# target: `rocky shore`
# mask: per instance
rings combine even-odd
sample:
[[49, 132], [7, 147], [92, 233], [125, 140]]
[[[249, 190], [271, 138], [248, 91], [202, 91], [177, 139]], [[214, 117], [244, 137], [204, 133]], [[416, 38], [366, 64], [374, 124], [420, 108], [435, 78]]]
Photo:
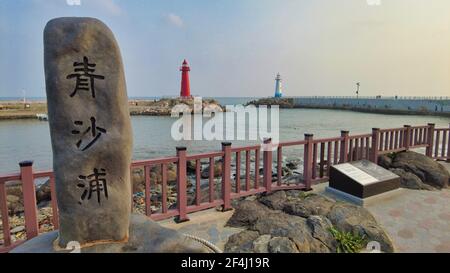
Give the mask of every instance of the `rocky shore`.
[[[157, 100], [129, 100], [129, 107], [130, 115], [168, 116], [172, 115], [171, 114], [172, 107], [178, 104], [184, 104], [190, 107], [191, 111], [193, 108], [193, 98], [186, 99], [174, 98], [164, 98]], [[37, 119], [36, 114], [47, 114], [47, 105], [45, 101], [36, 101], [24, 103], [19, 101], [0, 101], [0, 120], [25, 119]], [[202, 104], [202, 108], [203, 108], [209, 105], [217, 105], [224, 110], [226, 109], [213, 99], [203, 99]]]
[[272, 98], [268, 97], [270, 98], [263, 98], [256, 100], [251, 101], [246, 104], [247, 105], [254, 105], [258, 107], [258, 106], [265, 105], [269, 106], [272, 105], [278, 105], [280, 109], [281, 108], [285, 109], [288, 108], [294, 108], [294, 100], [291, 98]]
[[[194, 99], [192, 98], [187, 99], [175, 98], [164, 98], [157, 100], [133, 100], [129, 102], [130, 115], [139, 115], [162, 116], [170, 116], [172, 109], [175, 105], [183, 104], [187, 105], [193, 112]], [[212, 99], [202, 99], [202, 109], [210, 105], [215, 105], [219, 106], [223, 111], [224, 109], [216, 100]]]

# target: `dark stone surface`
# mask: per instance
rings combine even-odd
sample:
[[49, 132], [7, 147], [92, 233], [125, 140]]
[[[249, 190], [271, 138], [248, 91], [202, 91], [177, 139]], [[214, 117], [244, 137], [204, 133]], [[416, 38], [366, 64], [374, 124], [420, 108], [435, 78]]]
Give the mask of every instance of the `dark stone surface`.
[[[210, 251], [197, 241], [186, 237], [174, 230], [163, 227], [146, 217], [141, 215], [131, 215], [130, 236], [128, 243], [109, 243], [96, 245], [82, 248], [80, 253], [170, 253], [205, 253]], [[46, 233], [34, 238], [15, 248], [11, 253], [66, 253], [72, 251], [63, 249], [55, 250], [53, 244], [57, 238], [58, 231]]]
[[415, 152], [407, 151], [395, 154], [395, 155], [392, 161], [391, 168], [403, 169], [404, 171], [412, 173], [421, 179], [425, 183], [439, 189], [442, 188], [447, 188], [448, 186], [450, 175], [448, 171], [440, 164], [434, 160], [424, 155]]
[[398, 168], [392, 168], [389, 170], [401, 177], [401, 186], [405, 188], [420, 190], [434, 190], [437, 189], [433, 187], [422, 182], [422, 180], [417, 176], [415, 174], [410, 172], [406, 172], [405, 170]]
[[330, 220], [324, 216], [318, 215], [313, 215], [308, 217], [307, 222], [307, 223], [312, 231], [312, 235], [313, 237], [321, 242], [328, 248], [333, 252], [335, 251], [337, 246], [337, 242], [330, 232], [329, 230], [333, 227], [333, 226]]
[[259, 233], [256, 231], [249, 230], [245, 230], [236, 234], [231, 235], [225, 245], [224, 251], [230, 253], [252, 253], [253, 251], [253, 242], [259, 237]]
[[380, 155], [378, 158], [378, 165], [379, 165], [384, 168], [388, 169], [391, 168], [392, 160], [392, 158], [387, 155]]
[[283, 211], [289, 214], [304, 217], [306, 218], [312, 215], [326, 215], [331, 209], [335, 202], [335, 201], [326, 197], [319, 195], [314, 194], [310, 194], [303, 197], [293, 198], [286, 201], [284, 206]]
[[296, 245], [293, 241], [286, 237], [274, 237], [269, 241], [269, 245], [268, 248], [270, 253], [299, 253], [299, 251], [296, 246]]
[[257, 220], [266, 216], [270, 211], [267, 207], [256, 201], [242, 200], [237, 206], [233, 215], [227, 223], [228, 226], [237, 227], [248, 227], [253, 225]]
[[272, 209], [277, 210], [283, 210], [285, 202], [287, 197], [285, 191], [278, 191], [274, 193], [269, 195], [262, 196], [259, 200], [261, 203]]
[[[77, 241], [84, 244], [96, 241], [122, 241], [127, 240], [131, 205], [130, 169], [132, 146], [132, 136], [123, 66], [120, 51], [113, 34], [107, 26], [97, 19], [67, 17], [54, 19], [48, 22], [44, 31], [44, 59], [49, 122], [53, 154], [53, 164], [60, 217], [60, 244], [65, 245], [70, 241]], [[84, 56], [93, 65], [89, 73], [105, 77], [94, 80], [95, 98], [92, 93], [91, 82], [88, 76], [87, 85], [89, 90], [76, 90], [76, 78], [68, 75], [84, 73], [75, 69], [84, 66], [74, 66], [76, 62], [84, 63]], [[94, 173], [94, 167], [107, 174], [99, 179], [106, 179], [108, 198], [106, 199], [105, 191], [100, 192], [101, 202], [97, 200], [97, 192], [93, 192], [90, 201], [87, 196], [82, 200], [83, 191], [89, 188], [91, 178], [83, 179], [80, 175], [88, 176]], [[98, 135], [99, 137], [93, 145], [89, 145]], [[84, 188], [78, 185], [85, 182]], [[92, 119], [95, 118], [95, 127]], [[83, 141], [77, 146], [79, 140]]]

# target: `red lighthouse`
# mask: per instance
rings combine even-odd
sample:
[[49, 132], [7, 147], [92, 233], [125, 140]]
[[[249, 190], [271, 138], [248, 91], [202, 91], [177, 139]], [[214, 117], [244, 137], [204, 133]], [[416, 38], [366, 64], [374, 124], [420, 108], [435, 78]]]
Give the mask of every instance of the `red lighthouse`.
[[190, 98], [191, 96], [190, 91], [190, 87], [189, 74], [190, 68], [186, 60], [184, 60], [181, 69], [180, 67], [180, 71], [182, 71], [181, 85], [180, 97], [183, 98]]

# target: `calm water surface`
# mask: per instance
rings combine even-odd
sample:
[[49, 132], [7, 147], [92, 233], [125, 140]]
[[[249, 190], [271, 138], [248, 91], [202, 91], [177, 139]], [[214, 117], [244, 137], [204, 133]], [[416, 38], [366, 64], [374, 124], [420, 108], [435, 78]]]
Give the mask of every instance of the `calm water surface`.
[[[386, 115], [334, 110], [295, 109], [281, 109], [280, 114], [280, 135], [281, 141], [303, 139], [304, 133], [313, 133], [316, 138], [334, 137], [339, 135], [341, 130], [349, 130], [351, 134], [369, 133], [372, 127], [389, 128], [400, 127], [405, 124], [416, 125], [424, 125], [430, 122], [436, 123], [437, 127], [449, 127], [450, 117]], [[33, 160], [36, 170], [52, 169], [52, 158], [48, 122], [33, 120], [15, 120], [13, 121], [0, 121], [0, 173], [14, 172], [18, 170], [18, 162], [25, 160]], [[146, 159], [174, 155], [176, 146], [187, 146], [188, 153], [212, 151], [220, 149], [220, 141], [174, 141], [171, 136], [171, 127], [175, 119], [167, 117], [135, 116], [131, 118], [134, 138], [134, 146], [133, 159]], [[233, 145], [239, 146], [256, 142], [233, 141]]]

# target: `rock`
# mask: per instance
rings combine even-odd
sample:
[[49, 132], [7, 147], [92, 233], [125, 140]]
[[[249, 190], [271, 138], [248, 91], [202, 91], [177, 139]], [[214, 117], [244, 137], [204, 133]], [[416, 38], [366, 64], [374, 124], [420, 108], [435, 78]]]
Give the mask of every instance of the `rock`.
[[423, 182], [439, 189], [443, 188], [447, 188], [450, 176], [449, 172], [442, 165], [430, 158], [424, 155], [415, 152], [408, 151], [395, 154], [392, 163], [392, 168], [397, 168], [402, 169], [407, 172], [411, 172], [421, 179]]
[[262, 98], [260, 99], [254, 100], [250, 102], [249, 102], [245, 105], [254, 105], [258, 107], [260, 105], [266, 106], [269, 105], [278, 105], [280, 109], [281, 108], [293, 108], [294, 106], [294, 100], [291, 98]]
[[176, 182], [177, 180], [177, 174], [176, 170], [172, 169], [168, 169], [167, 172], [167, 181], [170, 182]]
[[18, 196], [12, 195], [7, 195], [6, 199], [8, 203], [9, 202], [12, 203], [16, 203], [20, 201], [20, 198]]
[[[142, 192], [145, 190], [145, 178], [144, 169], [142, 168], [137, 168], [132, 170], [132, 189], [133, 193]], [[155, 181], [154, 179], [152, 182]]]
[[286, 163], [286, 167], [291, 170], [295, 170], [298, 169], [300, 162], [300, 160], [288, 160], [290, 161]]
[[342, 203], [337, 203], [328, 214], [327, 217], [331, 222], [335, 228], [341, 231], [354, 233], [354, 235], [365, 236], [368, 241], [376, 241], [380, 243], [382, 252], [393, 252], [394, 248], [391, 240], [385, 232], [377, 223], [373, 216], [365, 208], [353, 205]]
[[39, 186], [36, 191], [36, 196], [37, 202], [38, 204], [44, 201], [50, 201], [51, 199], [51, 193], [50, 180], [47, 180], [47, 181]]
[[7, 199], [6, 197], [8, 207], [9, 215], [12, 215], [10, 216], [24, 212], [24, 207], [22, 198], [17, 197], [19, 196], [11, 195], [7, 195]]
[[247, 227], [251, 226], [260, 218], [264, 218], [270, 211], [268, 208], [256, 201], [251, 201], [245, 200], [240, 202], [236, 208], [231, 218], [227, 221], [227, 226], [236, 227]]
[[21, 232], [25, 230], [25, 226], [21, 225], [22, 226], [18, 226], [10, 230], [11, 235], [12, 234], [15, 234]]
[[285, 203], [287, 199], [285, 191], [278, 191], [276, 192], [262, 196], [259, 200], [261, 203], [272, 209], [277, 210], [282, 210], [284, 207]]
[[56, 184], [59, 213], [59, 245], [64, 246], [70, 241], [77, 241], [83, 244], [101, 242], [122, 242], [128, 238], [130, 221], [131, 199], [130, 167], [132, 148], [132, 134], [123, 66], [120, 51], [113, 34], [107, 26], [97, 19], [78, 17], [56, 18], [48, 22], [44, 31], [44, 57], [48, 114], [53, 153], [53, 164]]
[[268, 246], [271, 239], [271, 235], [263, 235], [254, 240], [253, 243], [253, 252], [256, 253], [268, 253], [269, 251]]
[[186, 165], [187, 174], [191, 174], [192, 175], [196, 173], [196, 162], [194, 161], [187, 161], [187, 167]]
[[396, 168], [391, 168], [390, 171], [394, 173], [399, 176], [400, 176], [401, 180], [401, 186], [405, 188], [420, 190], [435, 190], [435, 188], [422, 182], [422, 181], [419, 177], [412, 173], [404, 171], [403, 169]]
[[324, 216], [314, 215], [308, 217], [307, 222], [312, 231], [312, 235], [313, 237], [321, 242], [329, 248], [332, 252], [336, 251], [337, 243], [337, 242], [329, 230], [333, 227], [333, 226], [329, 219]]
[[16, 196], [20, 198], [23, 198], [23, 195], [21, 182], [17, 182], [19, 183], [7, 183], [6, 185], [6, 189], [7, 195], [11, 195]]
[[384, 168], [388, 169], [391, 168], [392, 161], [392, 157], [389, 156], [384, 154], [385, 155], [382, 155], [378, 156], [378, 165], [379, 165]]
[[[292, 170], [288, 167], [282, 167], [282, 176], [289, 176], [293, 174]], [[276, 176], [276, 173], [275, 174]]]
[[[363, 236], [369, 241], [379, 241], [384, 252], [393, 252], [394, 248], [391, 241], [385, 232], [376, 222], [372, 215], [364, 208], [334, 201], [320, 195], [293, 190], [275, 192], [267, 195], [262, 195], [257, 199], [252, 201], [246, 200], [240, 201], [228, 223], [229, 226], [240, 227], [246, 227], [249, 234], [245, 233], [245, 239], [240, 241], [246, 246], [240, 249], [236, 239], [232, 242], [234, 252], [250, 252], [250, 245], [249, 241], [253, 241], [253, 252], [265, 252], [267, 240], [271, 238], [268, 244], [268, 250], [278, 252], [323, 253], [336, 252], [338, 243], [329, 230], [333, 227], [339, 230]], [[285, 238], [274, 240], [271, 249], [270, 242], [275, 238]]]
[[326, 215], [331, 209], [335, 202], [334, 200], [325, 197], [320, 195], [314, 194], [309, 194], [305, 197], [301, 197], [292, 199], [285, 203], [283, 211], [289, 214], [304, 217], [306, 218], [312, 215]]
[[[81, 253], [202, 253], [211, 252], [209, 248], [198, 242], [185, 236], [174, 230], [163, 227], [154, 221], [143, 215], [132, 215], [130, 218], [130, 236], [128, 242], [110, 243], [98, 244], [81, 248]], [[58, 238], [58, 231], [54, 231], [43, 234], [32, 239], [13, 249], [12, 253], [66, 253], [71, 250], [65, 250], [65, 245], [60, 249], [55, 250], [52, 243]]]
[[231, 253], [252, 253], [253, 251], [253, 242], [259, 237], [259, 233], [255, 231], [250, 230], [246, 230], [241, 232], [231, 235], [226, 243], [224, 248], [224, 252]]
[[[215, 162], [214, 165], [214, 177], [216, 178], [222, 176], [222, 162]], [[210, 177], [209, 176], [210, 167], [209, 165], [204, 169], [202, 170], [201, 174], [201, 178], [205, 179]]]
[[270, 240], [268, 248], [270, 253], [299, 253], [295, 243], [288, 238], [286, 237], [275, 237]]

